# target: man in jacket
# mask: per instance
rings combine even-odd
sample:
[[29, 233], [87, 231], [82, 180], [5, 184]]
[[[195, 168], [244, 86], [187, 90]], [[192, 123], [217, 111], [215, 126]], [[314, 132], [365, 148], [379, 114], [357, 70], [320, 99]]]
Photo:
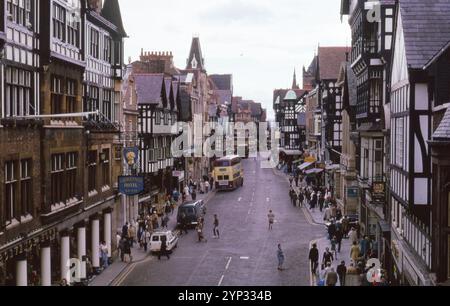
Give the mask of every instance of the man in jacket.
[[345, 286], [347, 270], [345, 263], [345, 261], [342, 261], [340, 265], [337, 268], [337, 274], [338, 274], [341, 287]]
[[169, 261], [170, 259], [170, 258], [169, 254], [167, 250], [167, 243], [166, 239], [162, 239], [161, 244], [160, 252], [158, 254], [158, 260], [161, 260], [161, 256], [166, 256]]
[[316, 244], [313, 244], [313, 245], [309, 253], [309, 258], [311, 265], [311, 270], [314, 276], [317, 272], [317, 270], [319, 262], [319, 252]]

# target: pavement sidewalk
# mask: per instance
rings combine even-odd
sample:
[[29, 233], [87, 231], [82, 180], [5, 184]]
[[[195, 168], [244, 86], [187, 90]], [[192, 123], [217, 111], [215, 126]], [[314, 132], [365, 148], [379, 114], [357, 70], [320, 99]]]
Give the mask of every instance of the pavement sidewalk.
[[[323, 259], [323, 255], [325, 252], [327, 247], [331, 249], [331, 243], [328, 237], [325, 225], [325, 221], [323, 220], [324, 212], [320, 212], [320, 208], [316, 208], [313, 210], [309, 209], [308, 205], [304, 205], [304, 211], [309, 214], [313, 222], [320, 225], [324, 225], [324, 238], [319, 239], [311, 242], [311, 247], [315, 242], [318, 248], [320, 257], [319, 262], [319, 271], [320, 273], [321, 264]], [[347, 269], [351, 261], [350, 254], [351, 248], [351, 244], [349, 239], [343, 239], [341, 246], [341, 252], [337, 253], [331, 266], [337, 271], [337, 267], [341, 264], [342, 261], [345, 261]], [[284, 173], [280, 170], [275, 170], [277, 174], [285, 177], [288, 184], [290, 176]], [[318, 275], [312, 275], [312, 282], [313, 286], [318, 286]], [[295, 186], [295, 181], [294, 183], [293, 189], [298, 193], [300, 188]], [[338, 287], [340, 284], [338, 281]]]
[[[112, 283], [124, 272], [126, 268], [133, 264], [139, 263], [144, 260], [151, 255], [150, 252], [146, 252], [142, 249], [139, 248], [139, 244], [135, 244], [131, 251], [133, 259], [133, 262], [121, 262], [120, 258], [115, 258], [114, 262], [105, 270], [100, 274], [92, 278], [89, 283], [89, 286], [108, 286]], [[178, 205], [173, 214], [169, 216], [170, 218], [168, 225], [168, 228], [175, 231], [177, 226], [177, 221]], [[206, 205], [215, 195], [216, 191], [214, 190], [206, 194], [197, 194], [197, 200], [204, 200]]]

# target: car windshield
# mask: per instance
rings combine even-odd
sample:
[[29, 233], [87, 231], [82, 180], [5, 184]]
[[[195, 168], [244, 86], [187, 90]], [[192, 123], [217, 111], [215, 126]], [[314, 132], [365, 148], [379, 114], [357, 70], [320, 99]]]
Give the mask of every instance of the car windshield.
[[195, 213], [195, 211], [193, 207], [185, 207], [184, 209], [183, 207], [183, 212], [187, 215], [194, 215]]

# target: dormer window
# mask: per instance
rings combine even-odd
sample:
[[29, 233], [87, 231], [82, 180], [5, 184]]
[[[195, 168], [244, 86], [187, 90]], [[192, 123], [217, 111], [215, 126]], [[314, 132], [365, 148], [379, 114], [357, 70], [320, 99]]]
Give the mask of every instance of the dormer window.
[[198, 63], [195, 56], [194, 56], [192, 61], [191, 64], [193, 69], [197, 69]]

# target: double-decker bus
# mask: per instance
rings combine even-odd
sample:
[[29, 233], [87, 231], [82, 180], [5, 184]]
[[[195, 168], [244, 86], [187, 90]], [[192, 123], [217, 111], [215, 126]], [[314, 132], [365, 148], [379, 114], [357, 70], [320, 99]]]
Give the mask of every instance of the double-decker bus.
[[234, 190], [238, 188], [243, 186], [244, 182], [244, 174], [240, 156], [227, 156], [220, 159], [216, 160], [213, 173], [215, 182], [215, 186], [217, 190]]

